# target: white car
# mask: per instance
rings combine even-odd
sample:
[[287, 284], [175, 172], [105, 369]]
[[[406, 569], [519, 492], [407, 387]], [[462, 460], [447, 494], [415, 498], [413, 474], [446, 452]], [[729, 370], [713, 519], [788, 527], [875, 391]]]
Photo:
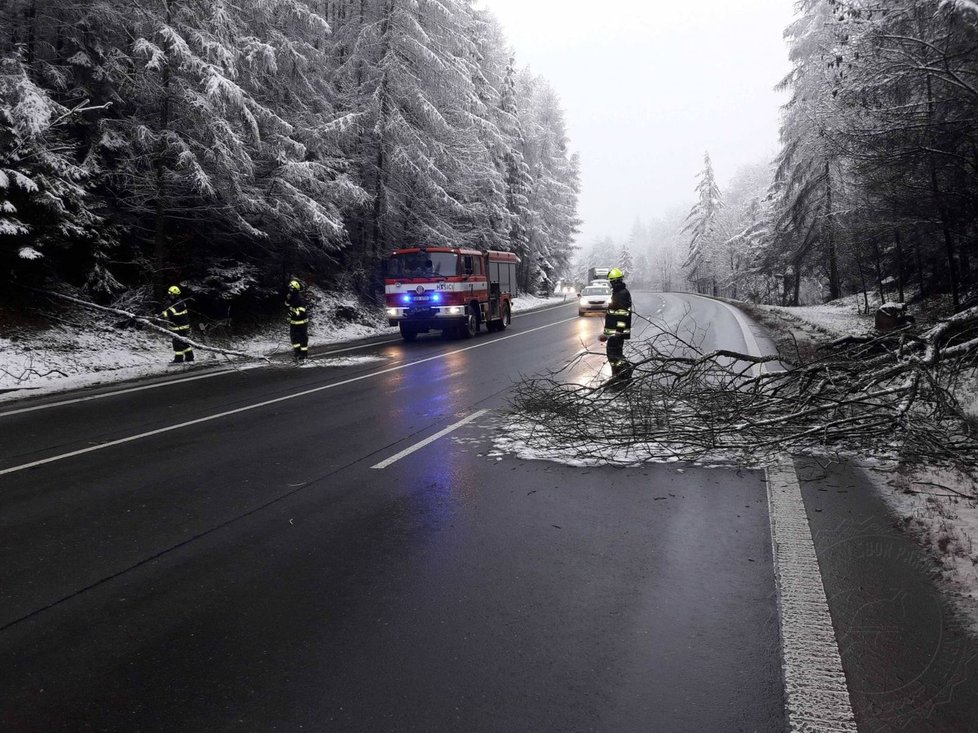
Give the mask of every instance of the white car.
[[611, 302], [612, 291], [609, 285], [591, 285], [584, 288], [579, 297], [578, 310], [579, 316], [584, 316], [589, 313], [594, 312], [598, 312], [602, 313], [606, 312]]

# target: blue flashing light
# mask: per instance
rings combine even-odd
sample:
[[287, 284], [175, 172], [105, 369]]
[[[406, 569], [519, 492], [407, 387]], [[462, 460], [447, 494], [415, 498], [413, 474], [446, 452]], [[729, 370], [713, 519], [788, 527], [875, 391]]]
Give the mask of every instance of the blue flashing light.
[[437, 292], [432, 295], [432, 301], [438, 303], [442, 301], [442, 294]]
[[401, 298], [402, 302], [407, 304], [411, 302], [411, 298], [410, 294], [404, 293]]

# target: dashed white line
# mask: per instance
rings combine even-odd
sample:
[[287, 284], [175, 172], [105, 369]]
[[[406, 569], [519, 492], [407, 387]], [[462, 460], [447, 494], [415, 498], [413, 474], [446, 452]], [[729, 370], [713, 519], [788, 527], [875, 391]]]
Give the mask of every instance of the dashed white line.
[[484, 409], [476, 412], [417, 443], [372, 466], [371, 469], [382, 469], [386, 468], [397, 461], [426, 446], [444, 436], [480, 417], [488, 411]]
[[0, 470], [0, 476], [51, 463], [73, 457], [165, 433], [290, 400], [393, 372], [474, 349], [493, 345], [505, 340], [521, 337], [542, 329], [549, 328], [570, 321], [577, 321], [576, 317], [561, 320], [516, 333], [433, 356], [380, 370], [348, 379], [230, 410], [111, 441]]

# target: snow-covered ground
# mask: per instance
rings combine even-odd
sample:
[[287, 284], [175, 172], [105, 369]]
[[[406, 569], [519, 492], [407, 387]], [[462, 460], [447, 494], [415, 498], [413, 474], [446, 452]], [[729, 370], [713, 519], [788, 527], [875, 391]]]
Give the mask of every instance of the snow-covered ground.
[[[970, 617], [974, 628], [978, 631], [978, 490], [972, 478], [952, 470], [929, 467], [910, 469], [903, 467], [869, 465], [865, 471], [904, 529], [931, 553], [945, 580], [945, 588], [954, 602]], [[816, 340], [871, 333], [874, 327], [872, 305], [869, 314], [860, 314], [861, 297], [852, 296], [826, 305], [793, 308], [765, 306], [759, 308], [782, 321], [797, 337]], [[966, 411], [978, 419], [978, 372], [958, 390], [958, 397]]]
[[[113, 319], [79, 309], [75, 309], [70, 320], [51, 320], [48, 328], [10, 332], [0, 324], [0, 402], [31, 394], [49, 393], [176, 372], [189, 367], [171, 366], [172, 353], [169, 338], [146, 329], [120, 328], [113, 324]], [[314, 347], [382, 335], [398, 336], [398, 329], [389, 326], [380, 311], [368, 311], [358, 306], [353, 295], [327, 293], [312, 289], [307, 294], [310, 316], [310, 346]], [[279, 356], [286, 359], [290, 351], [287, 326], [283, 315], [281, 325], [273, 324], [242, 339], [232, 339], [221, 333], [219, 326], [206, 330], [195, 330], [191, 336], [195, 341], [247, 353], [255, 360]], [[522, 295], [513, 301], [513, 312], [518, 313], [564, 302], [564, 297], [544, 298]], [[197, 349], [195, 365], [227, 362], [229, 357]], [[236, 359], [239, 364], [248, 360]]]

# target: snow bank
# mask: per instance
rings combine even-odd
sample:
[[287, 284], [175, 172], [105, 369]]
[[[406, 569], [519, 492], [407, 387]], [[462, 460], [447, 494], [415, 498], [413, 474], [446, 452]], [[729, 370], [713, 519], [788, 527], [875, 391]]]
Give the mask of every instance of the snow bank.
[[[146, 330], [117, 327], [93, 314], [78, 312], [75, 322], [57, 324], [48, 329], [0, 335], [0, 402], [29, 394], [50, 393], [109, 383], [173, 373], [171, 344], [166, 337]], [[307, 292], [310, 315], [310, 346], [314, 347], [385, 335], [399, 339], [398, 329], [388, 325], [382, 310], [365, 308], [349, 293], [328, 293], [311, 287]], [[286, 357], [291, 351], [283, 304], [283, 316], [280, 323], [271, 322], [248, 337], [237, 339], [222, 338], [207, 331], [195, 330], [191, 337], [196, 341], [253, 354], [257, 358], [278, 354]], [[565, 302], [563, 297], [543, 298], [521, 295], [513, 301], [513, 312], [519, 313]], [[225, 357], [197, 350], [195, 364], [214, 365], [227, 362]]]

